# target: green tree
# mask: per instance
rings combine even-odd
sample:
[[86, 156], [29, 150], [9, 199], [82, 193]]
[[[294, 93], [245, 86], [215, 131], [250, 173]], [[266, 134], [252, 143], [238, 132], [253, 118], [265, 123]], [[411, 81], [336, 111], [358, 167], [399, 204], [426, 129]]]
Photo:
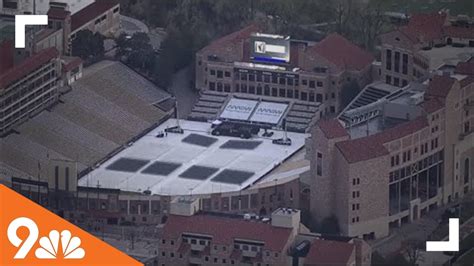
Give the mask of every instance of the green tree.
[[139, 32], [132, 35], [134, 36], [129, 37], [123, 34], [118, 37], [116, 41], [118, 49], [117, 50], [117, 56], [123, 57], [127, 58], [124, 60], [130, 65], [134, 67], [142, 70], [146, 72], [150, 72], [153, 68], [153, 64], [155, 63], [155, 54], [153, 48], [150, 43], [150, 39], [146, 33]]
[[104, 41], [105, 37], [99, 33], [95, 33], [95, 34], [88, 30], [81, 30], [76, 34], [76, 38], [72, 42], [72, 55], [77, 56], [87, 61], [92, 61], [95, 59], [104, 55]]

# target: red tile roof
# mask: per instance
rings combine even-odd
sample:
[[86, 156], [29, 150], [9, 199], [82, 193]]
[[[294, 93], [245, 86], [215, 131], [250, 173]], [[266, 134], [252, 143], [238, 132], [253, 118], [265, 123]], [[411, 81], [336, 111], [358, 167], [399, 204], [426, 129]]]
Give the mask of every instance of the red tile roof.
[[338, 142], [336, 146], [341, 152], [346, 160], [350, 163], [354, 163], [372, 159], [389, 154], [384, 145], [386, 143], [403, 137], [421, 130], [426, 127], [428, 127], [428, 123], [426, 117], [422, 116], [421, 117], [401, 124], [376, 134], [356, 139]]
[[455, 71], [457, 74], [470, 75], [474, 75], [474, 61], [470, 61], [466, 62], [460, 62], [456, 67]]
[[239, 58], [234, 61], [241, 60], [243, 59], [238, 55], [242, 52], [245, 58], [246, 53], [249, 59], [250, 55], [250, 47], [243, 46], [244, 41], [248, 40], [253, 33], [257, 33], [262, 29], [260, 25], [255, 24], [251, 24], [240, 30], [227, 35], [223, 37], [217, 39], [213, 41], [208, 45], [200, 50], [201, 53], [205, 53], [208, 55], [215, 55], [225, 58], [239, 56]]
[[2, 73], [13, 67], [14, 63], [14, 52], [15, 54], [14, 44], [13, 40], [4, 40], [4, 41], [0, 43], [0, 59], [1, 57], [0, 64], [0, 73]]
[[457, 38], [461, 38], [472, 39], [474, 38], [474, 27], [469, 27], [451, 26], [445, 26], [443, 29], [444, 32], [446, 36]]
[[163, 229], [163, 238], [168, 239], [176, 239], [181, 237], [182, 233], [191, 233], [208, 235], [212, 236], [212, 242], [216, 244], [229, 245], [233, 245], [233, 241], [237, 238], [264, 242], [264, 248], [273, 251], [282, 252], [285, 246], [290, 239], [291, 229], [276, 227], [271, 225], [258, 222], [253, 222], [230, 218], [218, 217], [207, 215], [182, 216], [170, 215]]
[[426, 95], [424, 96], [429, 96], [445, 98], [448, 94], [453, 86], [455, 79], [448, 76], [439, 76], [437, 75], [433, 77], [429, 83], [428, 87], [426, 90]]
[[93, 3], [82, 9], [78, 12], [72, 15], [71, 20], [71, 31], [74, 31], [105, 13], [106, 12], [120, 4], [116, 1], [112, 0], [98, 0]]
[[49, 19], [65, 20], [70, 14], [70, 12], [65, 10], [61, 8], [57, 8], [53, 7], [49, 9], [47, 14]]
[[331, 62], [338, 67], [343, 69], [352, 70], [360, 70], [371, 64], [374, 61], [374, 57], [368, 52], [357, 46], [346, 39], [337, 33], [334, 33], [329, 35], [320, 42], [313, 46], [308, 48], [306, 52], [308, 55], [315, 53]]
[[54, 48], [49, 48], [42, 50], [36, 54], [24, 60], [19, 64], [5, 72], [0, 75], [0, 89], [5, 89], [9, 85], [19, 79], [27, 75], [31, 72], [38, 68], [42, 65], [50, 61], [50, 60], [59, 56], [59, 52]]
[[421, 105], [421, 106], [426, 113], [430, 114], [435, 112], [443, 108], [445, 105], [443, 102], [436, 98], [432, 98], [424, 101]]
[[83, 62], [83, 60], [81, 58], [77, 57], [73, 57], [72, 59], [65, 63], [64, 62], [63, 69], [62, 67], [63, 72], [68, 72], [76, 68], [82, 64]]
[[415, 14], [411, 17], [407, 26], [400, 27], [399, 30], [410, 38], [414, 42], [428, 42], [437, 39], [443, 38], [443, 26], [446, 22], [447, 14], [434, 12], [435, 13], [431, 13], [423, 14], [424, 13]]
[[322, 119], [318, 121], [317, 125], [328, 139], [341, 138], [339, 137], [349, 136], [348, 132], [347, 131], [341, 124], [338, 119], [332, 119], [328, 120], [324, 119]]
[[306, 257], [304, 261], [305, 265], [323, 266], [334, 265], [347, 265], [355, 251], [355, 245], [350, 243], [334, 241], [324, 240], [315, 240], [311, 245], [309, 252]]

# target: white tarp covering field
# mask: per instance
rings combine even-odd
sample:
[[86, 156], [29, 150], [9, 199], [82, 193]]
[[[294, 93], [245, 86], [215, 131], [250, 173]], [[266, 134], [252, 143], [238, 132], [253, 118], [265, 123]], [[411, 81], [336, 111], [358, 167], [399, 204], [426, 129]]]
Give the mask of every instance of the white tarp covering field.
[[228, 102], [223, 112], [221, 113], [220, 118], [229, 119], [240, 120], [244, 120], [244, 121], [248, 120], [250, 116], [254, 110], [258, 102], [254, 100], [249, 100], [233, 98]]
[[283, 103], [267, 102], [260, 102], [251, 118], [250, 117], [250, 121], [255, 122], [269, 123], [274, 124], [278, 124], [285, 112], [288, 107], [288, 104]]
[[[79, 181], [79, 186], [89, 186], [94, 187], [98, 184], [104, 188], [112, 188], [127, 191], [142, 192], [149, 189], [153, 194], [168, 195], [188, 195], [191, 190], [193, 194], [201, 194], [238, 191], [247, 186], [253, 184], [303, 147], [308, 135], [299, 133], [288, 132], [288, 136], [292, 139], [293, 144], [289, 146], [283, 146], [272, 144], [272, 140], [268, 138], [254, 137], [251, 141], [262, 142], [253, 149], [245, 149], [219, 148], [229, 140], [238, 141], [250, 141], [237, 138], [224, 136], [211, 136], [210, 131], [210, 123], [197, 122], [181, 120], [180, 125], [184, 130], [184, 134], [177, 134], [169, 133], [161, 138], [155, 137], [167, 128], [176, 126], [176, 120], [170, 119], [139, 139], [131, 145], [112, 157], [88, 175], [83, 177]], [[212, 179], [225, 170], [235, 170], [251, 172], [252, 175], [239, 184], [219, 182]], [[194, 166], [212, 167], [217, 170], [209, 174], [208, 178], [198, 179], [190, 179], [181, 177], [184, 172]], [[142, 162], [136, 169], [129, 171], [121, 171], [110, 168], [114, 163], [124, 159]], [[206, 146], [197, 145], [183, 141], [191, 135], [198, 135], [205, 138], [211, 138], [215, 141]], [[159, 163], [170, 163], [176, 166], [167, 172], [166, 165], [155, 167], [152, 172], [144, 171]], [[284, 133], [276, 130], [274, 138], [282, 138]], [[134, 165], [124, 165], [130, 167]]]

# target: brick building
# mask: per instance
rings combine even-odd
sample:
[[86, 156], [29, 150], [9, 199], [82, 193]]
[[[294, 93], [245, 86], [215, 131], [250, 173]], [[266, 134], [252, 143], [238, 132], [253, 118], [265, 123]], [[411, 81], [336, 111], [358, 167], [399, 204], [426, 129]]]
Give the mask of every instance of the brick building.
[[370, 54], [351, 43], [343, 37], [337, 34], [332, 34], [317, 43], [307, 41], [289, 40], [289, 61], [283, 64], [267, 62], [261, 63], [251, 58], [252, 43], [251, 38], [263, 30], [260, 26], [252, 25], [216, 40], [196, 53], [196, 88], [202, 91], [206, 90], [264, 98], [282, 99], [294, 101], [322, 103], [325, 114], [335, 114], [341, 110], [341, 90], [344, 85], [356, 81], [361, 88], [373, 80], [371, 75], [373, 58]]
[[473, 178], [472, 161], [474, 156], [473, 133], [474, 116], [472, 110], [474, 98], [474, 80], [471, 74], [473, 64], [472, 60], [460, 65], [453, 75], [435, 76], [424, 84], [412, 85], [388, 95], [373, 103], [344, 112], [338, 119], [320, 121], [314, 128], [307, 146], [312, 168], [311, 203], [312, 215], [319, 220], [332, 215], [337, 217], [344, 235], [353, 236], [362, 236], [366, 238], [382, 237], [389, 234], [389, 228], [416, 220], [438, 206], [454, 201], [473, 189]]
[[329, 263], [340, 265], [369, 265], [371, 248], [361, 239], [342, 239], [338, 241], [329, 241], [318, 235], [312, 234], [300, 224], [300, 210], [281, 208], [274, 211], [269, 218], [262, 219], [250, 214], [232, 216], [219, 213], [212, 213], [200, 212], [198, 201], [192, 198], [181, 198], [172, 203], [171, 214], [164, 225], [158, 248], [159, 254], [156, 265], [253, 265], [257, 266], [278, 265], [325, 265]]
[[467, 56], [474, 54], [474, 26], [468, 23], [464, 23], [461, 25], [447, 15], [447, 13], [441, 13], [418, 14], [411, 16], [407, 25], [402, 26], [391, 32], [387, 33], [381, 35], [382, 49], [381, 62], [381, 79], [387, 83], [395, 86], [402, 87], [406, 86], [409, 82], [413, 81], [426, 79], [433, 71], [447, 67], [454, 67], [457, 63], [465, 60]]
[[56, 102], [59, 96], [58, 87], [59, 78], [61, 73], [61, 65], [58, 51], [54, 48], [48, 48], [26, 59], [19, 64], [0, 74], [0, 134], [4, 134], [16, 125], [24, 121], [33, 115], [40, 112], [55, 102]]

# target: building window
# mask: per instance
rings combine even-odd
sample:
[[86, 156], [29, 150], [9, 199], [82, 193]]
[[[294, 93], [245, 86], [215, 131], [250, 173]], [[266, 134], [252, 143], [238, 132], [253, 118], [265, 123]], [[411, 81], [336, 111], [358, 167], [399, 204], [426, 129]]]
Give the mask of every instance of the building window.
[[387, 70], [391, 70], [392, 62], [391, 57], [392, 59], [392, 51], [388, 49], [387, 51], [386, 49], [386, 68]]
[[317, 84], [318, 87], [323, 87], [323, 82], [322, 81], [318, 81]]
[[166, 240], [164, 239], [162, 239], [162, 244], [166, 244]]
[[311, 80], [309, 83], [309, 87], [311, 88], [315, 88], [315, 81]]
[[308, 100], [308, 94], [305, 92], [301, 92], [301, 100], [306, 101]]
[[214, 82], [209, 82], [209, 89], [213, 91], [214, 91], [216, 86]]
[[164, 252], [162, 252], [162, 257], [166, 257], [166, 253]]
[[391, 76], [390, 75], [386, 75], [386, 82], [387, 84], [391, 84], [392, 80]]
[[273, 86], [272, 91], [272, 95], [273, 97], [277, 97], [278, 93], [278, 92], [277, 88], [274, 88]]
[[223, 71], [219, 70], [217, 72], [217, 78], [223, 78]]
[[210, 70], [210, 75], [215, 76], [216, 75], [216, 71], [213, 69]]
[[[403, 60], [402, 63], [402, 73], [406, 75], [408, 72], [408, 56], [407, 54], [403, 54], [402, 59]], [[405, 79], [404, 82], [406, 82]]]
[[285, 97], [285, 89], [281, 88], [279, 90], [279, 97]]
[[399, 52], [395, 52], [394, 59], [394, 71], [398, 73], [400, 72], [399, 65], [400, 67], [400, 54]]
[[55, 166], [55, 189], [58, 190], [59, 188], [59, 167], [57, 166]]
[[66, 167], [65, 170], [65, 190], [68, 191], [69, 191], [69, 167]]
[[317, 174], [318, 176], [322, 176], [322, 169], [323, 157], [322, 153], [319, 153], [318, 151], [317, 156]]

